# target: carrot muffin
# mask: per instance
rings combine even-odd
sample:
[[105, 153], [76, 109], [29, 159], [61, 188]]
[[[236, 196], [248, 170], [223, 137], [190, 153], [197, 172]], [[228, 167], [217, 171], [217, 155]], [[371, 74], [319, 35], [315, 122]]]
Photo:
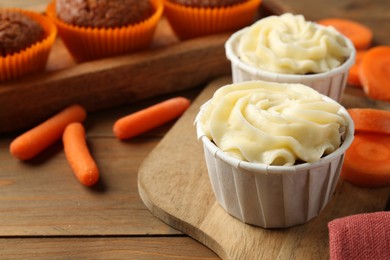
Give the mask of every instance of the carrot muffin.
[[152, 13], [152, 4], [147, 0], [118, 0], [114, 1], [110, 0], [56, 0], [56, 9], [58, 16], [58, 18], [67, 23], [79, 26], [88, 27], [105, 28], [122, 27], [142, 21], [149, 17]]
[[180, 39], [185, 39], [198, 37], [218, 33], [234, 31], [239, 29], [252, 23], [256, 14], [257, 10], [261, 3], [261, 0], [203, 0], [199, 1], [193, 0], [164, 0], [166, 12], [166, 16], [173, 30]]
[[261, 19], [252, 25], [233, 34], [225, 44], [226, 54], [232, 64], [233, 72], [233, 81], [238, 82], [246, 80], [262, 80], [291, 83], [301, 83], [311, 86], [323, 94], [327, 95], [339, 101], [346, 85], [346, 80], [349, 69], [354, 63], [356, 51], [351, 41], [333, 28], [322, 26], [310, 21], [305, 20], [304, 16], [287, 13], [280, 16], [271, 16]]
[[125, 54], [145, 49], [149, 46], [152, 41], [156, 27], [163, 12], [163, 5], [162, 0], [118, 0], [114, 1], [110, 0], [55, 0], [47, 8], [47, 14], [56, 24], [59, 30], [59, 34], [69, 51], [78, 63], [80, 62]]
[[247, 1], [249, 0], [171, 0], [171, 2], [188, 6], [197, 7], [204, 7], [202, 8], [209, 7], [213, 8], [218, 7], [223, 7], [230, 6]]
[[44, 16], [39, 13], [15, 8], [8, 8], [4, 9], [0, 9], [0, 81], [4, 81], [17, 78], [24, 75], [44, 70], [52, 46], [56, 37], [57, 30], [54, 24]]
[[42, 27], [36, 21], [29, 17], [19, 12], [8, 11], [4, 10], [0, 10], [0, 49], [1, 55], [5, 57], [7, 55], [15, 53], [20, 51], [43, 39], [44, 35], [44, 31]]
[[213, 190], [217, 200], [228, 213], [246, 223], [268, 228], [279, 228], [302, 224], [317, 216], [326, 205], [332, 196], [338, 180], [345, 152], [353, 140], [354, 129], [353, 122], [346, 110], [340, 104], [309, 87], [301, 84], [280, 83], [261, 81], [245, 81], [224, 86], [218, 89], [210, 100], [204, 104], [196, 118], [197, 137], [203, 142], [206, 163]]

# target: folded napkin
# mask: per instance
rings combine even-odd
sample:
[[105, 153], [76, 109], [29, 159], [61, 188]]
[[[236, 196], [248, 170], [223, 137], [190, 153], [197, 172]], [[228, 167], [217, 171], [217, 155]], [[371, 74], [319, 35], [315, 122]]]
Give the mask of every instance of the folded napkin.
[[330, 259], [334, 260], [349, 259], [357, 260], [362, 259], [372, 259], [379, 260], [383, 259], [390, 260], [390, 211], [382, 211], [380, 212], [359, 214], [336, 219], [328, 223], [330, 255]]

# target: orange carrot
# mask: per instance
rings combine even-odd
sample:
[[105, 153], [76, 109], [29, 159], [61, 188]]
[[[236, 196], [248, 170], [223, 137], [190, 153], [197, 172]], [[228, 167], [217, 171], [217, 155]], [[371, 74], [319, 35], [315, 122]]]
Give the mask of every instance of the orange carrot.
[[390, 186], [390, 135], [385, 134], [367, 133], [357, 133], [351, 145], [345, 154], [344, 163], [342, 169], [341, 177], [347, 181], [358, 186], [372, 188]]
[[354, 122], [355, 128], [355, 132], [370, 132], [375, 133], [390, 134], [390, 111], [386, 110], [366, 108], [352, 108], [347, 110], [352, 118]]
[[359, 75], [364, 91], [369, 98], [379, 100], [390, 101], [390, 46], [378, 46], [372, 48], [368, 50], [362, 59], [360, 66]]
[[42, 123], [14, 139], [10, 145], [10, 151], [13, 156], [21, 160], [27, 160], [32, 158], [41, 152], [56, 141], [60, 139], [66, 126], [70, 123], [75, 122], [81, 122], [85, 120], [86, 116], [86, 112], [84, 108], [78, 105], [73, 105], [66, 108], [57, 114], [48, 119]]
[[63, 139], [64, 151], [67, 159], [75, 175], [80, 182], [81, 183], [86, 186], [90, 186], [96, 183], [99, 178], [99, 171], [97, 166], [94, 160], [91, 155], [87, 146], [85, 134], [85, 130], [82, 124], [78, 122], [68, 124], [63, 134]]
[[118, 139], [128, 139], [143, 133], [161, 125], [178, 117], [188, 108], [190, 104], [189, 100], [183, 97], [175, 97], [139, 111], [121, 118], [116, 121], [113, 127], [113, 131]]
[[357, 51], [356, 54], [355, 64], [350, 68], [347, 81], [350, 86], [361, 88], [362, 86], [359, 76], [359, 72], [361, 61], [363, 57], [366, 52], [366, 50], [359, 50], [361, 51]]
[[371, 45], [373, 37], [373, 33], [371, 29], [364, 25], [358, 22], [346, 19], [336, 18], [329, 18], [327, 19], [323, 19], [316, 22], [320, 24], [326, 26], [332, 26], [342, 34], [351, 40], [357, 50], [361, 50], [366, 49]]

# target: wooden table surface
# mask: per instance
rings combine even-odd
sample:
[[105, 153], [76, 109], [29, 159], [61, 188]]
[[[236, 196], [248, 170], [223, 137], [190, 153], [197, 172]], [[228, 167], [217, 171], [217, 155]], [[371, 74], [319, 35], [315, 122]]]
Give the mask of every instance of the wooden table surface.
[[[137, 188], [137, 172], [142, 161], [153, 149], [170, 129], [174, 121], [130, 141], [119, 141], [112, 135], [112, 126], [116, 119], [174, 95], [183, 95], [193, 99], [198, 95], [204, 86], [199, 86], [182, 92], [153, 98], [127, 105], [89, 114], [88, 118], [85, 122], [88, 144], [101, 172], [101, 180], [94, 188], [85, 188], [77, 182], [67, 163], [60, 142], [52, 146], [36, 158], [28, 162], [21, 162], [11, 156], [8, 149], [10, 143], [20, 132], [14, 132], [0, 135], [0, 259], [24, 258], [29, 259], [165, 259], [220, 259], [215, 253], [190, 237], [172, 228], [153, 216], [141, 201]], [[383, 44], [390, 45], [389, 27], [390, 23], [390, 1], [340, 0], [323, 1], [263, 0], [280, 12], [290, 11], [304, 14], [307, 18], [312, 20], [329, 17], [343, 17], [350, 18], [363, 22], [373, 29], [375, 44]], [[20, 7], [38, 11], [44, 10], [48, 0], [27, 1], [23, 0], [1, 0], [0, 7]], [[348, 91], [362, 95], [361, 91], [349, 88]]]

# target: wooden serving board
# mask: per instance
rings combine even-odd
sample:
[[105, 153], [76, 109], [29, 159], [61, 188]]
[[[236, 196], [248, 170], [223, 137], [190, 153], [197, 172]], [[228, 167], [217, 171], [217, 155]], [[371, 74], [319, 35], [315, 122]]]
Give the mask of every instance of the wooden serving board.
[[[138, 178], [138, 187], [141, 198], [145, 204], [154, 215], [173, 227], [189, 235], [207, 246], [224, 259], [329, 259], [329, 248], [327, 223], [336, 218], [366, 212], [380, 211], [384, 209], [390, 188], [376, 189], [367, 189], [356, 187], [346, 182], [340, 181], [334, 196], [328, 205], [320, 215], [306, 224], [286, 229], [266, 229], [244, 224], [226, 213], [215, 200], [208, 177], [201, 144], [197, 139], [193, 122], [201, 104], [210, 98], [217, 88], [231, 82], [231, 78], [221, 78], [209, 84], [198, 97], [191, 106], [145, 160], [140, 168]], [[369, 100], [352, 89], [347, 89], [342, 102], [351, 106], [363, 105], [368, 107], [373, 104]]]

